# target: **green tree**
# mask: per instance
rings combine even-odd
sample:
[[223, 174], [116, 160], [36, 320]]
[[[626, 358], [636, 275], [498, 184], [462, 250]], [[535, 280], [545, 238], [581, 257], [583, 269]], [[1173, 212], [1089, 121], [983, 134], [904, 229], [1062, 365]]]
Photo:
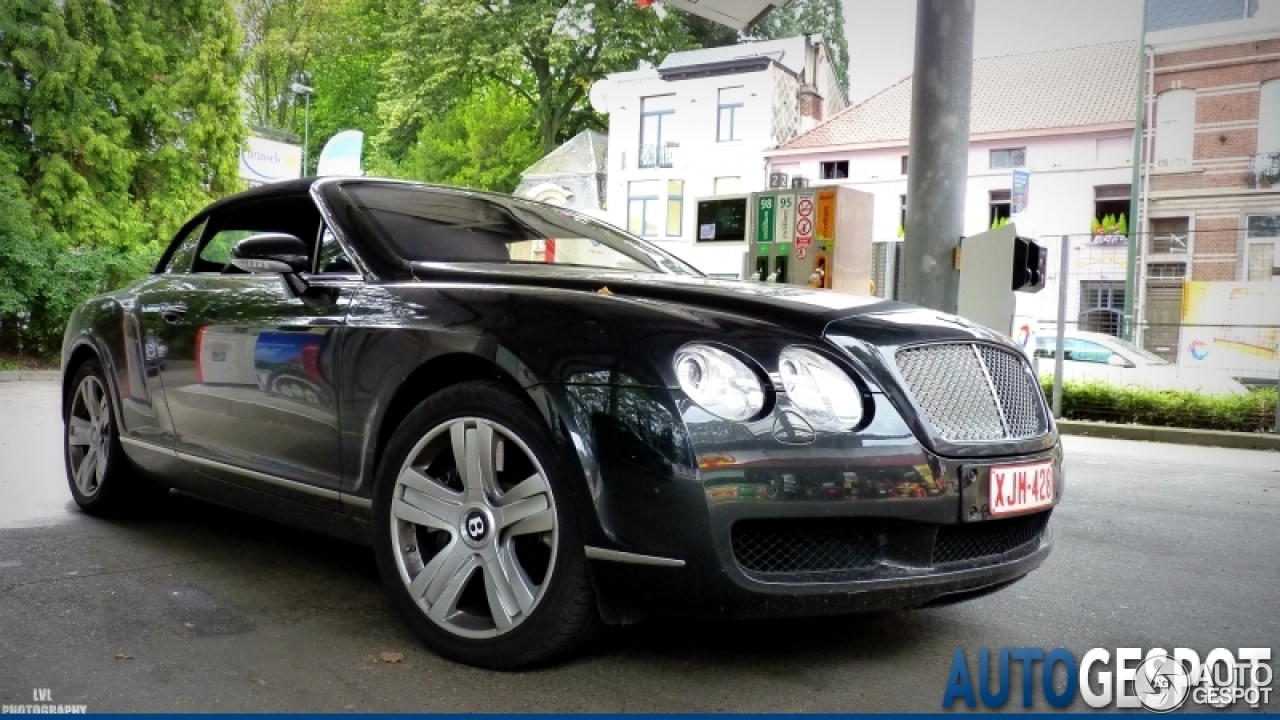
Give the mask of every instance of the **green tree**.
[[504, 192], [512, 192], [520, 181], [520, 173], [542, 156], [538, 135], [529, 122], [531, 108], [525, 100], [506, 86], [496, 84], [481, 87], [442, 116], [428, 120], [404, 161], [394, 170], [395, 174], [411, 179]]
[[509, 0], [500, 4], [489, 0], [427, 0], [405, 12], [391, 38], [393, 51], [386, 64], [387, 74], [381, 105], [386, 124], [378, 142], [393, 154], [417, 137], [430, 116], [440, 113], [474, 88], [489, 84], [502, 84], [528, 103], [544, 154], [581, 129], [587, 118], [574, 112], [585, 107], [590, 84], [611, 72], [635, 69], [643, 60], [657, 64], [669, 51], [693, 46], [678, 17], [639, 8], [633, 0]]
[[253, 125], [302, 135], [303, 127], [303, 102], [289, 89], [294, 82], [310, 83], [317, 49], [321, 46], [321, 34], [334, 26], [333, 4], [324, 0], [239, 0], [239, 12], [244, 34], [244, 42], [241, 50], [245, 65], [244, 90], [246, 120]]
[[316, 90], [312, 101], [309, 158], [317, 158], [325, 142], [340, 130], [353, 129], [364, 131], [367, 139], [375, 137], [381, 132], [382, 119], [377, 110], [377, 101], [383, 85], [381, 68], [390, 50], [385, 37], [393, 16], [386, 0], [336, 0], [332, 5], [330, 22], [318, 34], [311, 74], [311, 85]]
[[849, 85], [849, 53], [845, 28], [842, 0], [794, 0], [788, 7], [775, 9], [747, 32], [753, 39], [778, 39], [808, 34], [821, 34], [832, 52], [832, 60], [840, 85], [846, 92]]
[[237, 155], [243, 137], [239, 96], [241, 74], [238, 27], [232, 0], [176, 0], [157, 4], [144, 0], [9, 0], [0, 4], [0, 193], [0, 246], [6, 246], [0, 269], [6, 279], [0, 319], [22, 303], [51, 351], [68, 307], [85, 295], [132, 279], [184, 220], [210, 199], [238, 188]]
[[688, 33], [696, 44], [705, 48], [724, 47], [738, 44], [741, 40], [741, 34], [736, 30], [718, 22], [689, 13], [677, 10], [668, 10], [674, 12], [683, 23]]

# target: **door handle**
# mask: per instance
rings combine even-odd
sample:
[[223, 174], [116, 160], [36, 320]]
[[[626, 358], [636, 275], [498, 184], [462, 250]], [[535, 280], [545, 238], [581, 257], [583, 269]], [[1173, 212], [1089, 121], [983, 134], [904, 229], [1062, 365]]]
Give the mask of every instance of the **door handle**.
[[166, 322], [173, 323], [177, 323], [181, 322], [185, 319], [187, 308], [184, 303], [177, 303], [165, 307], [161, 312], [161, 316]]

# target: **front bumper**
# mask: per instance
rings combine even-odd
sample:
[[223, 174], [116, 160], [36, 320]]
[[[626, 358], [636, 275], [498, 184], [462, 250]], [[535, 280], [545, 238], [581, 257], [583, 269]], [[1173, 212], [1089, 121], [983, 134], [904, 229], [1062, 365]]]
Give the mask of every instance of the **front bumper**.
[[[569, 387], [584, 445], [600, 463], [592, 488], [591, 527], [583, 540], [592, 547], [667, 561], [665, 567], [607, 559], [591, 559], [592, 573], [603, 605], [625, 617], [650, 611], [725, 617], [831, 614], [928, 605], [1007, 585], [1038, 567], [1050, 553], [1049, 509], [1018, 517], [992, 520], [986, 510], [986, 481], [991, 466], [1049, 460], [1054, 464], [1055, 505], [1063, 490], [1061, 450], [1055, 435], [1040, 439], [1030, 451], [945, 458], [924, 447], [885, 394], [873, 393], [868, 421], [851, 433], [796, 433], [786, 397], [780, 395], [774, 412], [754, 422], [733, 423], [712, 418], [676, 391], [633, 387], [613, 389], [615, 412], [601, 399]], [[767, 536], [752, 549], [742, 542], [747, 529]], [[781, 541], [783, 556], [769, 554]]]

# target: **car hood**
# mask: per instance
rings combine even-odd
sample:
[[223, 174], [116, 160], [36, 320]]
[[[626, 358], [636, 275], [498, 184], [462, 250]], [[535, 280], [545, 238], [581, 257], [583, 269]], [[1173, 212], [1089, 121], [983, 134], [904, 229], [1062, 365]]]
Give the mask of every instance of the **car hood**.
[[816, 338], [849, 336], [878, 345], [898, 346], [915, 342], [947, 340], [1003, 340], [1000, 334], [953, 315], [870, 296], [860, 296], [793, 285], [724, 280], [704, 277], [618, 272], [593, 270], [590, 274], [543, 265], [451, 265], [448, 273], [456, 278], [474, 276], [487, 282], [593, 292], [602, 296], [677, 304], [692, 309], [704, 309], [772, 323]]

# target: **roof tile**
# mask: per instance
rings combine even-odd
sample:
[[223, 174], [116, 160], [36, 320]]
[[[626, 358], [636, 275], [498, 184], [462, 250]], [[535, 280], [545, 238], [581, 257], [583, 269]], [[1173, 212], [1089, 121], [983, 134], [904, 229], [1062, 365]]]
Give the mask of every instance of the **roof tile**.
[[[974, 61], [970, 131], [972, 135], [1134, 122], [1137, 77], [1138, 43], [1130, 41], [979, 59]], [[912, 86], [910, 76], [860, 104], [851, 107], [781, 146], [782, 150], [905, 141], [909, 138]]]

